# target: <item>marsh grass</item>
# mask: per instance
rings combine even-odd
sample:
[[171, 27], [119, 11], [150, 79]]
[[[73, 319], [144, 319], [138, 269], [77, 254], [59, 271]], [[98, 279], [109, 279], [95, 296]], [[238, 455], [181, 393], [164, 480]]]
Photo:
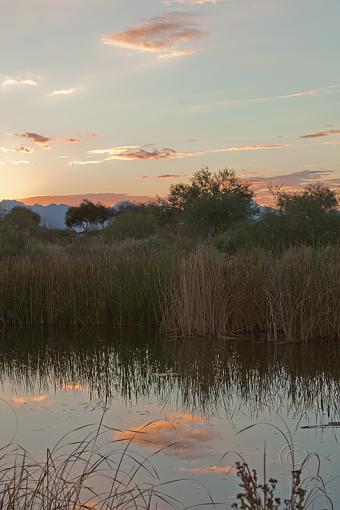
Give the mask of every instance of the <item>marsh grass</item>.
[[203, 246], [190, 251], [150, 249], [143, 246], [110, 249], [104, 245], [89, 247], [85, 245], [79, 250], [50, 249], [48, 253], [2, 257], [0, 261], [0, 324], [45, 325], [94, 325], [99, 326], [154, 325], [171, 334], [179, 336], [227, 336], [232, 334], [258, 336], [289, 341], [321, 339], [340, 339], [340, 252], [338, 248], [291, 248], [279, 254], [257, 249], [235, 254], [225, 254], [211, 248]]
[[[97, 430], [92, 426], [82, 427], [63, 437], [52, 450], [47, 449], [45, 460], [38, 461], [22, 448], [8, 444], [0, 450], [0, 510], [86, 510], [148, 509], [157, 508], [161, 502], [162, 508], [175, 508], [176, 499], [168, 495], [164, 489], [167, 483], [161, 483], [156, 469], [152, 466], [150, 458], [143, 457], [132, 449], [132, 440], [105, 440], [105, 437], [111, 430], [101, 424]], [[83, 439], [77, 439], [81, 433]], [[141, 482], [142, 477], [147, 481]]]

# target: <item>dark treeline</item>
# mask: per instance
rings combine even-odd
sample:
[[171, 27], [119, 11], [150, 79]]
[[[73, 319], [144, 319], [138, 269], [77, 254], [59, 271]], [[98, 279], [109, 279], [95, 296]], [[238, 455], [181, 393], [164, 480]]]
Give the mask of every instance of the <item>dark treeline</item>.
[[291, 192], [280, 189], [271, 189], [274, 204], [273, 208], [257, 206], [253, 192], [250, 186], [236, 176], [235, 172], [227, 169], [217, 172], [211, 172], [206, 167], [195, 173], [188, 184], [179, 183], [171, 186], [166, 197], [147, 204], [124, 203], [120, 208], [108, 208], [99, 203], [95, 204], [85, 200], [77, 207], [70, 207], [66, 214], [65, 222], [67, 230], [46, 229], [40, 225], [40, 219], [37, 214], [23, 207], [16, 207], [0, 221], [0, 254], [40, 248], [32, 240], [41, 244], [72, 241], [81, 233], [89, 238], [97, 236], [106, 243], [130, 240], [158, 243], [175, 242], [183, 246], [190, 246], [194, 244], [208, 242], [225, 251], [232, 251], [251, 246], [279, 250], [293, 246], [306, 246], [337, 245], [340, 241], [340, 221], [339, 202], [336, 192], [321, 184], [312, 184], [297, 192]]

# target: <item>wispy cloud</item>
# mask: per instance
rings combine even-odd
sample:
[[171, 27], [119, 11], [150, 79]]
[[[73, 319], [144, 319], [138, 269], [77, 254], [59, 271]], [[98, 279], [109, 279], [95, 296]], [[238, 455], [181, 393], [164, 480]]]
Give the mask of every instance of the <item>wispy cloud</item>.
[[20, 153], [27, 153], [25, 154], [33, 153], [33, 151], [34, 151], [32, 147], [24, 146], [25, 145], [21, 145], [14, 148], [14, 151]]
[[4, 89], [13, 88], [11, 87], [30, 86], [37, 86], [38, 82], [35, 80], [27, 78], [25, 79], [20, 78], [6, 77], [0, 81], [0, 86]]
[[165, 15], [153, 18], [141, 25], [119, 33], [104, 36], [102, 40], [105, 44], [112, 45], [138, 51], [154, 53], [164, 57], [176, 57], [194, 54], [196, 50], [188, 44], [202, 37], [203, 33], [195, 24], [193, 15], [186, 13], [170, 13]]
[[101, 162], [116, 160], [125, 160], [129, 161], [133, 160], [137, 161], [154, 160], [166, 160], [177, 159], [201, 155], [201, 153], [195, 152], [179, 152], [172, 148], [156, 149], [146, 149], [145, 147], [136, 145], [131, 145], [127, 146], [121, 146], [104, 149], [97, 149], [89, 151], [88, 154], [93, 155], [107, 155], [108, 157], [100, 161]]
[[315, 132], [303, 135], [303, 136], [300, 137], [303, 139], [311, 139], [322, 138], [334, 135], [340, 135], [340, 130], [331, 129], [331, 130]]
[[186, 174], [162, 174], [157, 176], [157, 179], [175, 179], [186, 176], [184, 175]]
[[248, 98], [230, 99], [205, 103], [190, 105], [186, 108], [195, 111], [208, 110], [212, 108], [235, 106], [244, 104], [259, 103], [271, 102], [288, 100], [292, 100], [300, 98], [315, 97], [327, 94], [335, 93], [340, 90], [340, 85], [331, 85], [314, 89], [310, 89], [302, 91], [291, 92], [286, 94], [270, 96]]
[[82, 166], [93, 165], [97, 165], [102, 163], [106, 160], [72, 160], [74, 161], [70, 161], [66, 164], [69, 166]]
[[143, 176], [139, 176], [138, 179], [142, 180], [146, 180], [150, 178], [149, 177], [148, 175], [141, 175]]
[[252, 176], [251, 174], [247, 180], [251, 185], [254, 190], [259, 202], [265, 204], [272, 204], [273, 200], [273, 196], [268, 189], [269, 186], [281, 186], [290, 191], [296, 191], [305, 187], [306, 185], [321, 182], [331, 187], [338, 187], [340, 184], [340, 177], [337, 177], [332, 170], [322, 169], [306, 169], [287, 174], [282, 174], [274, 176]]
[[50, 93], [49, 96], [64, 96], [74, 94], [78, 91], [77, 90], [76, 88], [68, 88], [70, 89], [65, 89], [55, 90]]
[[221, 0], [165, 0], [164, 3], [168, 5], [175, 4], [195, 5], [200, 5], [217, 4], [221, 2]]
[[207, 152], [217, 153], [222, 152], [234, 152], [251, 151], [268, 150], [281, 149], [285, 148], [290, 147], [290, 145], [282, 144], [276, 144], [272, 145], [258, 145], [242, 146], [238, 146], [226, 148], [216, 149], [211, 149]]
[[29, 165], [31, 164], [31, 162], [27, 160], [14, 160], [13, 159], [12, 164], [16, 166]]
[[44, 148], [48, 148], [50, 143], [55, 142], [69, 144], [81, 143], [78, 138], [68, 137], [50, 137], [42, 135], [37, 133], [31, 132], [24, 132], [22, 133], [15, 133], [14, 137], [15, 136], [29, 139], [34, 143]]

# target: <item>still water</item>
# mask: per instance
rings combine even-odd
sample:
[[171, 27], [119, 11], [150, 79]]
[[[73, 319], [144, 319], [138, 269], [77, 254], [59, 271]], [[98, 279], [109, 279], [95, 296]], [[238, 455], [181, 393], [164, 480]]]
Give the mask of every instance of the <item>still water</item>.
[[[86, 425], [94, 427], [102, 420], [106, 427], [106, 440], [133, 439], [132, 451], [144, 458], [155, 452], [152, 462], [161, 481], [182, 480], [166, 489], [187, 506], [205, 503], [211, 498], [229, 509], [238, 490], [234, 467], [238, 451], [262, 477], [263, 453], [265, 448], [268, 475], [280, 478], [280, 496], [286, 496], [291, 462], [286, 441], [276, 427], [290, 430], [298, 464], [309, 451], [320, 455], [322, 478], [329, 483], [326, 489], [336, 508], [340, 508], [340, 429], [336, 427], [340, 419], [340, 345], [268, 344], [245, 339], [236, 341], [225, 339], [215, 340], [160, 338], [157, 332], [141, 330], [63, 330], [0, 331], [0, 446], [11, 442], [22, 446], [38, 459], [64, 435]], [[313, 476], [317, 469], [317, 461], [312, 459], [304, 474]], [[313, 508], [319, 509], [327, 506], [317, 502]], [[238, 433], [253, 424], [257, 426]], [[73, 433], [80, 436], [82, 429]]]

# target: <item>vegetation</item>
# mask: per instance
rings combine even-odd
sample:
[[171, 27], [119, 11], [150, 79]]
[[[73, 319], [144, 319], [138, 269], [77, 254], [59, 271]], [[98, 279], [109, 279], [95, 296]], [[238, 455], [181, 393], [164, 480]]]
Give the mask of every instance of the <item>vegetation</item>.
[[84, 231], [88, 231], [90, 228], [94, 228], [99, 226], [102, 227], [105, 225], [112, 216], [112, 210], [99, 203], [95, 204], [88, 200], [83, 200], [79, 207], [70, 207], [66, 213], [65, 222], [67, 227], [74, 228], [80, 228]]
[[252, 189], [228, 169], [214, 173], [205, 168], [193, 175], [189, 184], [177, 184], [172, 186], [167, 197], [152, 204], [127, 206], [117, 211], [87, 201], [68, 210], [66, 220], [69, 230], [57, 231], [39, 226], [39, 217], [26, 208], [16, 208], [1, 221], [0, 228], [0, 324], [61, 324], [114, 325], [143, 324], [156, 325], [173, 334], [223, 336], [231, 333], [261, 335], [271, 339], [302, 340], [307, 341], [318, 338], [340, 339], [340, 217], [336, 192], [320, 185], [313, 185], [295, 193], [272, 189], [278, 208], [263, 212], [255, 206]]

